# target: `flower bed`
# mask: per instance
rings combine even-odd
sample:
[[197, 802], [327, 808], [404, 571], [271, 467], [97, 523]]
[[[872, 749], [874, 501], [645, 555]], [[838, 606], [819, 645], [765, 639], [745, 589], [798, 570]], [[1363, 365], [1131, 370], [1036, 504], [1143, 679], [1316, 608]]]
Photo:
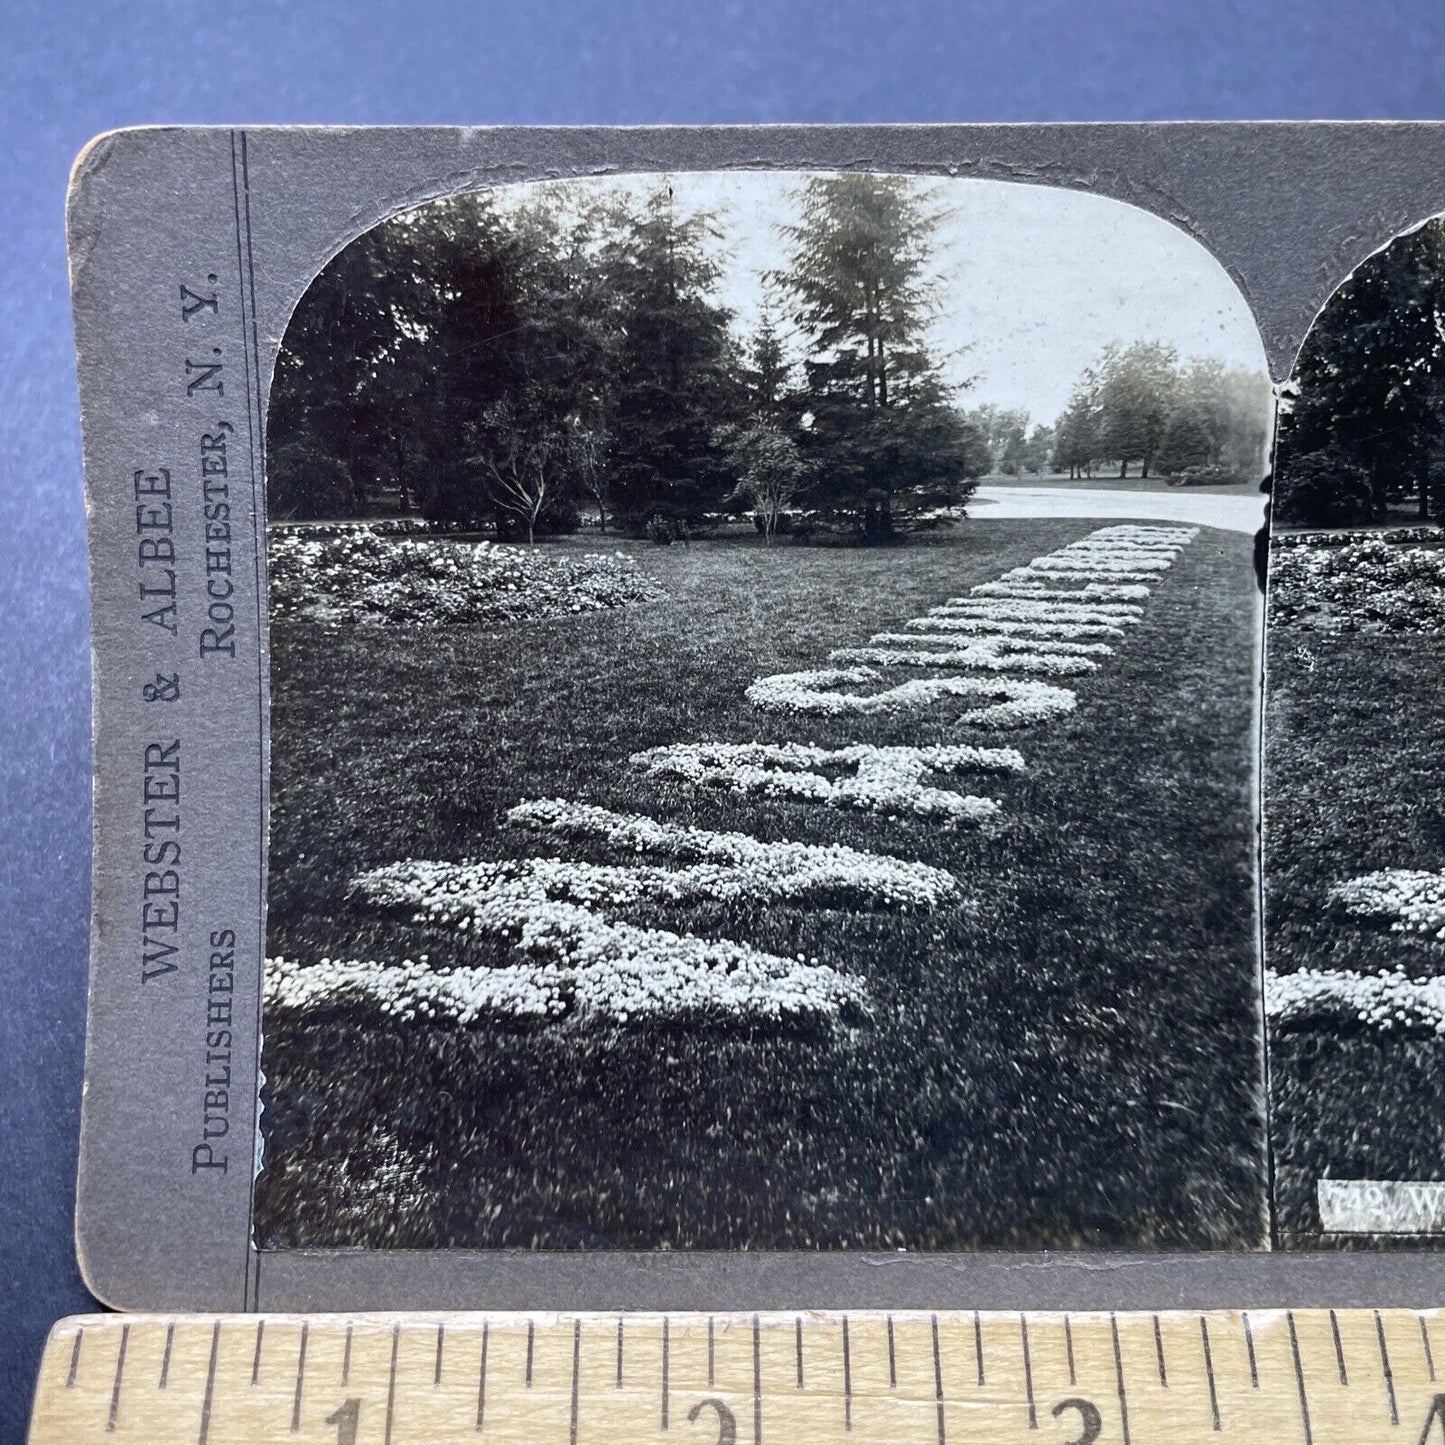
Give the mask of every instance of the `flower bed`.
[[1027, 637], [1073, 639], [1106, 637], [1118, 639], [1125, 636], [1121, 623], [1131, 623], [1137, 619], [1124, 617], [1105, 622], [1050, 621], [1003, 618], [984, 614], [962, 617], [943, 615], [933, 615], [906, 621], [904, 626], [919, 633], [979, 635], [1007, 634]]
[[860, 666], [782, 674], [757, 679], [747, 690], [747, 700], [764, 711], [798, 714], [837, 715], [903, 712], [931, 706], [951, 697], [975, 700], [959, 714], [959, 722], [998, 729], [1028, 726], [1075, 710], [1077, 696], [1070, 690], [1025, 680], [948, 677], [907, 682], [870, 695], [837, 690], [843, 686], [877, 682], [881, 675], [873, 668]]
[[972, 771], [1024, 772], [1024, 757], [1013, 748], [982, 748], [970, 746], [886, 747], [862, 744], [834, 750], [802, 744], [705, 743], [671, 745], [634, 754], [630, 762], [655, 775], [747, 795], [778, 796], [822, 803], [828, 806], [891, 814], [911, 814], [948, 823], [979, 822], [998, 813], [996, 801], [924, 785], [923, 780], [929, 773], [955, 774]]
[[1271, 626], [1296, 625], [1320, 630], [1418, 632], [1434, 632], [1445, 626], [1445, 548], [1396, 545], [1372, 535], [1338, 543], [1307, 546], [1294, 539], [1272, 550], [1269, 573], [1269, 621]]
[[1391, 920], [1391, 931], [1429, 935], [1445, 941], [1445, 872], [1394, 869], [1376, 872], [1350, 880], [1331, 889], [1330, 899], [1353, 914]]
[[[908, 647], [935, 646], [955, 648], [962, 646], [986, 645], [1000, 651], [1015, 650], [1065, 656], [1111, 656], [1114, 649], [1106, 643], [1065, 640], [1055, 637], [1026, 635], [1033, 630], [1029, 624], [987, 624], [984, 630], [961, 633], [945, 631], [935, 633], [913, 632], [873, 634], [870, 644]], [[1025, 634], [1008, 628], [1012, 627], [1026, 629]], [[916, 619], [921, 624], [929, 619]]]
[[455, 535], [475, 531], [476, 527], [456, 521], [436, 521], [418, 517], [396, 517], [362, 520], [337, 520], [321, 522], [299, 521], [272, 521], [267, 524], [268, 547], [279, 538], [299, 537], [303, 539], [320, 540], [349, 537], [364, 532], [383, 537], [410, 537]]
[[870, 646], [836, 649], [829, 654], [828, 661], [849, 664], [865, 664], [882, 667], [900, 666], [1061, 675], [1077, 675], [1097, 670], [1098, 663], [1090, 658], [1028, 649], [1028, 643], [1015, 640], [1015, 650], [1007, 650], [1006, 639], [971, 639], [963, 643], [957, 639], [946, 649], [924, 646], [933, 638], [918, 636], [905, 639], [915, 645], [907, 648]]
[[776, 1020], [814, 1016], [833, 1017], [846, 1008], [867, 1008], [863, 984], [815, 960], [782, 957], [727, 941], [715, 941], [608, 921], [583, 906], [550, 901], [528, 880], [516, 880], [493, 901], [486, 924], [509, 938], [518, 952], [538, 959], [536, 963], [436, 971], [427, 957], [395, 963], [324, 959], [308, 966], [294, 959], [274, 958], [266, 961], [265, 990], [267, 1009], [307, 1010], [322, 1005], [365, 1004], [399, 1020], [468, 1024], [495, 1015], [540, 1020], [576, 1013], [626, 1023], [630, 1019], [703, 1015], [750, 1016]]
[[494, 624], [529, 618], [603, 610], [657, 597], [657, 589], [624, 554], [545, 555], [533, 549], [482, 542], [388, 539], [369, 527], [353, 527], [342, 535], [315, 538], [294, 530], [268, 538], [268, 574], [272, 617], [307, 616], [329, 621], [432, 624], [471, 623]]
[[1005, 620], [1036, 620], [1046, 622], [1064, 621], [1085, 623], [1134, 624], [1142, 617], [1143, 607], [1135, 603], [1103, 600], [1077, 603], [1028, 599], [958, 598], [929, 610], [928, 618], [983, 618]]
[[1050, 588], [1043, 580], [1018, 580], [1009, 582], [997, 582], [976, 585], [970, 589], [970, 596], [1085, 602], [1092, 599], [1103, 600], [1144, 600], [1150, 595], [1150, 589], [1143, 584], [1133, 583], [1114, 584], [1093, 582], [1074, 588]]
[[1268, 1019], [1279, 1027], [1324, 1023], [1355, 1022], [1381, 1032], [1424, 1030], [1445, 1036], [1445, 977], [1416, 981], [1400, 971], [1384, 970], [1374, 974], [1306, 969], [1291, 974], [1266, 973], [1265, 1002]]
[[791, 842], [765, 842], [743, 833], [718, 832], [665, 822], [564, 799], [529, 800], [510, 808], [505, 818], [514, 825], [560, 837], [602, 841], [617, 848], [721, 865], [734, 879], [725, 885], [729, 896], [771, 896], [780, 898], [835, 897], [846, 894], [853, 902], [883, 907], [930, 907], [954, 895], [958, 885], [949, 873], [929, 866], [837, 845], [813, 845]]

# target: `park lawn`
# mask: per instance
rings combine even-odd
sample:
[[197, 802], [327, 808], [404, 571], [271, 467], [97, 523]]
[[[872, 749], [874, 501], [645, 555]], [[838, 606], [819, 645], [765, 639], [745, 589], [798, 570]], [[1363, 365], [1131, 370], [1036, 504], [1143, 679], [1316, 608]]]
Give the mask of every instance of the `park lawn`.
[[[1204, 529], [1150, 596], [1143, 618], [1096, 674], [1067, 679], [1081, 700], [1074, 715], [1009, 734], [954, 727], [948, 713], [787, 720], [754, 711], [742, 691], [756, 675], [823, 665], [827, 655], [1093, 530], [1089, 521], [968, 521], [939, 540], [879, 551], [726, 543], [628, 548], [665, 589], [657, 604], [494, 629], [272, 626], [272, 839], [268, 953], [290, 957], [481, 959], [453, 936], [358, 911], [345, 897], [351, 877], [403, 857], [502, 857], [560, 850], [498, 822], [519, 799], [560, 796], [768, 839], [842, 843], [947, 867], [964, 883], [961, 903], [929, 913], [850, 912], [779, 905], [650, 908], [631, 920], [817, 957], [866, 979], [872, 1010], [834, 1025], [705, 1020], [617, 1024], [574, 1018], [543, 1026], [397, 1024], [358, 1004], [267, 1018], [265, 1042], [267, 1165], [257, 1184], [257, 1235], [264, 1246], [823, 1247], [1257, 1246], [1266, 1238], [1253, 871], [1253, 707], [1258, 610], [1248, 538]], [[756, 739], [824, 744], [976, 742], [1019, 746], [1031, 769], [1025, 777], [980, 776], [972, 788], [1004, 803], [992, 824], [959, 830], [794, 802], [696, 792], [631, 771], [628, 753], [675, 741]], [[568, 843], [566, 855], [607, 861], [606, 853]]]
[[[1305, 966], [1365, 972], [1401, 968], [1413, 978], [1428, 978], [1445, 968], [1441, 944], [1344, 915], [1327, 901], [1331, 885], [1382, 868], [1437, 870], [1445, 853], [1445, 778], [1440, 681], [1445, 663], [1445, 635], [1316, 632], [1290, 626], [1270, 633], [1265, 750], [1265, 860], [1266, 958], [1270, 968], [1284, 974]], [[1277, 1031], [1270, 1048], [1271, 1124], [1276, 1163], [1277, 1224], [1283, 1242], [1300, 1246], [1325, 1243], [1380, 1244], [1380, 1239], [1321, 1236], [1315, 1193], [1318, 1178], [1445, 1179], [1445, 1075], [1439, 1038], [1345, 1029], [1332, 1022]]]

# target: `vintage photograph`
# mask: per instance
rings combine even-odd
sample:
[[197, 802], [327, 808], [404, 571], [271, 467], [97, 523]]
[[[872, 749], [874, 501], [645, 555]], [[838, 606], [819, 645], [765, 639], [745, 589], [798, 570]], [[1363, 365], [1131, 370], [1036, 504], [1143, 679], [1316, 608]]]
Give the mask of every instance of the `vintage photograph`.
[[[286, 329], [269, 402], [266, 487], [270, 636], [270, 838], [257, 1243], [263, 1248], [852, 1249], [1267, 1248], [1271, 1227], [1256, 866], [1261, 598], [1255, 559], [1274, 406], [1258, 329], [1227, 271], [1183, 229], [1120, 202], [1064, 188], [941, 177], [760, 171], [586, 178], [458, 194], [394, 214], [343, 248], [316, 276]], [[1430, 422], [1390, 453], [1361, 437], [1398, 399], [1355, 398], [1331, 311], [1302, 364], [1276, 515], [1316, 529], [1274, 546], [1270, 780], [1305, 830], [1271, 817], [1270, 835], [1307, 854], [1271, 858], [1271, 1016], [1283, 1050], [1286, 1178], [1356, 1167], [1357, 1140], [1406, 1171], [1434, 1129], [1329, 1113], [1327, 1097], [1423, 1087], [1444, 1010], [1428, 966], [1442, 914], [1438, 827], [1423, 807], [1432, 763], [1427, 542], [1399, 544], [1391, 508], [1435, 504]], [[1399, 374], [1429, 390], [1417, 339], [1440, 331], [1401, 319]], [[1357, 756], [1363, 707], [1387, 710], [1390, 746]], [[1349, 1022], [1361, 990], [1382, 998], [1378, 1027]], [[1343, 548], [1318, 528], [1367, 529]]]
[[1267, 994], [1271, 1031], [1271, 1091], [1280, 1232], [1286, 1243], [1356, 1243], [1445, 1232], [1445, 789], [1440, 692], [1445, 640], [1445, 221], [1437, 218], [1398, 238], [1359, 266], [1329, 301], [1306, 339], [1280, 418], [1270, 553], [1265, 748], [1265, 871]]

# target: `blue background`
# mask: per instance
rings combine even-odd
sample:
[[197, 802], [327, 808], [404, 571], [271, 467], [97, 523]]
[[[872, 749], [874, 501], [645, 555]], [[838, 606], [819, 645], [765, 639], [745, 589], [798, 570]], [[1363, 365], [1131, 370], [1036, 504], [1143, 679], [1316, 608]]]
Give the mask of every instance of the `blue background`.
[[74, 1265], [71, 1219], [84, 1021], [89, 873], [88, 669], [83, 511], [63, 236], [63, 201], [69, 161], [95, 131], [142, 122], [628, 123], [1445, 116], [1445, 7], [1440, 0], [1276, 0], [1273, 4], [1199, 0], [990, 0], [949, 4], [891, 0], [740, 0], [727, 4], [661, 0], [416, 4], [385, 3], [93, 4], [0, 0], [0, 681], [0, 1442], [22, 1439], [39, 1346], [56, 1316], [91, 1307]]

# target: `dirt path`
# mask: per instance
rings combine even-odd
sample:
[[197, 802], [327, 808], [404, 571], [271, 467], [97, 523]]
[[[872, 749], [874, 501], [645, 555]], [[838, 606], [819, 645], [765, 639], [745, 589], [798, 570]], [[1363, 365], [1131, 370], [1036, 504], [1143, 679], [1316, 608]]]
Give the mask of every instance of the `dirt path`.
[[1029, 487], [980, 485], [969, 504], [970, 514], [979, 518], [1120, 518], [1160, 520], [1213, 527], [1252, 535], [1263, 524], [1263, 496], [1190, 494], [1176, 489], [1158, 492], [1052, 487]]

